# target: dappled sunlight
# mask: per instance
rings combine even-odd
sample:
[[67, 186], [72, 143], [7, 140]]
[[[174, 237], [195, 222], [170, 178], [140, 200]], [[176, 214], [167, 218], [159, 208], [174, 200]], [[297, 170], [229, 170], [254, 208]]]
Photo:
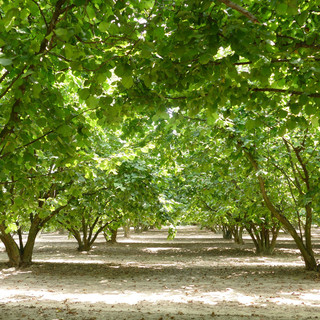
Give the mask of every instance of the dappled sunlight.
[[171, 251], [175, 252], [182, 251], [182, 248], [174, 247], [148, 247], [144, 249], [141, 250], [144, 252], [151, 253], [153, 253], [158, 254], [156, 253], [166, 251]]
[[297, 267], [304, 266], [302, 259], [300, 259], [293, 261], [277, 261], [276, 259], [267, 257], [259, 258], [244, 259], [242, 258], [234, 258], [230, 257], [225, 259], [225, 263], [229, 265], [237, 266], [241, 265], [242, 266], [259, 266], [280, 267]]
[[[281, 292], [278, 294], [282, 297], [271, 299], [272, 302], [279, 304], [298, 305], [313, 306], [320, 307], [320, 290], [315, 290], [315, 289], [308, 292], [295, 291], [291, 292]], [[294, 298], [298, 298], [298, 300], [296, 299]]]
[[180, 264], [178, 263], [170, 263], [166, 262], [160, 263], [147, 264], [143, 264], [132, 261], [133, 262], [128, 262], [123, 266], [128, 267], [134, 267], [140, 269], [157, 270], [161, 270], [165, 268], [172, 267], [177, 267], [182, 270], [182, 266], [177, 266]]
[[[8, 268], [0, 270], [0, 280], [10, 276], [21, 275], [31, 274], [33, 272], [30, 270], [21, 270], [14, 268]], [[1, 293], [1, 289], [0, 287], [0, 291]], [[1, 294], [0, 296], [1, 298]]]
[[282, 253], [289, 254], [294, 254], [298, 255], [300, 254], [299, 249], [295, 248], [283, 248], [276, 250]]
[[[68, 257], [68, 263], [73, 264], [105, 264], [105, 262], [104, 260], [86, 259], [76, 259], [72, 256], [70, 257]], [[66, 258], [51, 258], [47, 259], [38, 259], [34, 262], [41, 263], [66, 263]]]
[[155, 304], [164, 303], [172, 303], [187, 304], [191, 302], [214, 306], [223, 303], [235, 303], [245, 306], [267, 306], [271, 304], [293, 306], [305, 306], [320, 307], [320, 290], [312, 290], [308, 292], [301, 293], [297, 292], [282, 292], [276, 293], [274, 298], [269, 298], [266, 296], [251, 294], [246, 294], [238, 290], [227, 288], [221, 291], [202, 292], [192, 286], [179, 289], [165, 289], [159, 292], [145, 292], [130, 290], [107, 290], [100, 293], [93, 293], [89, 292], [85, 289], [74, 292], [63, 292], [52, 289], [29, 290], [23, 289], [12, 289], [0, 290], [1, 303], [18, 302], [29, 300], [60, 302], [67, 301], [70, 303], [88, 303], [93, 304], [98, 303], [102, 303], [106, 305], [112, 305], [123, 304], [134, 305], [142, 302]]
[[42, 290], [26, 290], [20, 289], [0, 290], [1, 301], [6, 303], [37, 299], [37, 301], [46, 300], [61, 302], [67, 300], [71, 302], [93, 303], [116, 304], [136, 304], [141, 302], [156, 303], [168, 302], [173, 303], [188, 303], [192, 300], [193, 303], [201, 303], [209, 305], [215, 305], [222, 302], [236, 302], [245, 305], [250, 305], [258, 301], [258, 297], [246, 295], [229, 288], [223, 291], [205, 292], [199, 292], [195, 295], [193, 294], [195, 289], [187, 288], [183, 290], [174, 290], [166, 289], [161, 292], [139, 292], [130, 290], [118, 291], [105, 291], [103, 294], [82, 292], [70, 293], [58, 291], [41, 289]]

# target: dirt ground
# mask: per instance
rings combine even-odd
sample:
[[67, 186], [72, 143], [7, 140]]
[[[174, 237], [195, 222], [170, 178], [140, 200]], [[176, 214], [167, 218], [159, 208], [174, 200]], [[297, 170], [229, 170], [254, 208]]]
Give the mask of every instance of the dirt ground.
[[[245, 246], [235, 245], [231, 240], [224, 240], [221, 235], [194, 227], [179, 227], [176, 239], [172, 241], [166, 240], [167, 230], [154, 230], [140, 234], [132, 234], [128, 240], [120, 232], [117, 245], [107, 244], [101, 236], [90, 253], [80, 253], [76, 251], [76, 243], [66, 235], [52, 234], [42, 234], [37, 240], [34, 255], [34, 263], [30, 268], [19, 270], [6, 267], [7, 257], [2, 243], [0, 246], [0, 320], [22, 319], [28, 320], [35, 319], [84, 319], [88, 320], [109, 319], [165, 320], [172, 319], [320, 319], [320, 276], [314, 272], [306, 272], [302, 261], [289, 235], [281, 234], [275, 255], [268, 257], [256, 256], [250, 238], [245, 236]], [[320, 231], [316, 236], [315, 252], [320, 253]]]

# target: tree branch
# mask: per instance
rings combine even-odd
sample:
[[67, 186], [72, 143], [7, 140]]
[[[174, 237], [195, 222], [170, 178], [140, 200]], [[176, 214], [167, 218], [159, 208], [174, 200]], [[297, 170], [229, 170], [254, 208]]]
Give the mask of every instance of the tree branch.
[[268, 88], [249, 88], [249, 91], [258, 92], [267, 92], [282, 93], [294, 95], [301, 95], [305, 94], [310, 97], [320, 98], [320, 93], [307, 93], [300, 91], [291, 91], [286, 89]]
[[[50, 131], [35, 139], [24, 145], [18, 147], [13, 150], [16, 151], [26, 147], [40, 140], [50, 134], [54, 132], [56, 130], [50, 130]], [[9, 155], [9, 154], [13, 152], [8, 152], [6, 153], [1, 156], [0, 155], [0, 159], [5, 157]]]
[[45, 23], [47, 28], [49, 28], [49, 26], [47, 22], [43, 12], [39, 4], [34, 0], [32, 0], [37, 6], [43, 19]]
[[4, 80], [9, 73], [8, 69], [1, 77], [0, 79], [0, 83]]
[[75, 197], [71, 197], [68, 201], [67, 204], [59, 207], [53, 211], [52, 211], [50, 215], [49, 215], [45, 218], [43, 219], [39, 225], [41, 227], [42, 227], [52, 218], [56, 215], [62, 210], [68, 206], [73, 199], [75, 199]]
[[76, 6], [74, 4], [62, 9], [62, 7], [66, 2], [68, 0], [58, 0], [56, 4], [55, 9], [50, 22], [51, 23], [47, 24], [47, 29], [46, 34], [40, 46], [39, 52], [36, 54], [40, 54], [44, 52], [50, 40], [47, 39], [47, 36], [55, 29], [56, 25], [59, 21], [59, 18], [61, 14], [65, 13], [74, 7]]
[[0, 95], [0, 99], [7, 93], [14, 84], [20, 77], [23, 73], [24, 71], [27, 67], [27, 65], [25, 65], [18, 75], [13, 79], [9, 85]]
[[224, 3], [226, 6], [231, 8], [241, 13], [241, 14], [245, 16], [250, 20], [255, 23], [260, 23], [258, 19], [251, 13], [242, 7], [235, 3], [229, 0], [217, 0], [220, 2]]
[[[283, 141], [287, 150], [289, 158], [289, 161], [291, 166], [295, 181], [296, 182], [295, 185], [298, 190], [300, 194], [304, 194], [303, 193], [302, 187], [298, 179], [298, 175], [303, 180], [302, 174], [301, 173], [299, 169], [295, 164], [292, 157], [290, 146], [289, 142], [284, 138], [282, 136], [282, 141]], [[293, 146], [292, 147], [293, 149]]]

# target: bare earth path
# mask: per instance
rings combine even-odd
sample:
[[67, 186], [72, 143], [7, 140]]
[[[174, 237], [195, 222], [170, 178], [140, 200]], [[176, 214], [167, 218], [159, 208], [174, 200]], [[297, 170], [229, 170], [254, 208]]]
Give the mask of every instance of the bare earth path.
[[[176, 239], [172, 241], [166, 241], [166, 230], [154, 230], [126, 239], [120, 234], [116, 245], [106, 244], [103, 238], [99, 238], [92, 252], [86, 254], [77, 252], [75, 242], [64, 235], [52, 234], [42, 234], [37, 241], [34, 256], [34, 265], [21, 271], [6, 267], [5, 262], [7, 258], [2, 244], [0, 242], [0, 320], [23, 319], [87, 319], [137, 319], [141, 320], [194, 319], [320, 319], [320, 278], [318, 274], [304, 271], [303, 263], [291, 239], [285, 235], [281, 235], [276, 254], [271, 257], [259, 257], [254, 255], [252, 243], [247, 237], [245, 246], [237, 246], [230, 240], [223, 240], [221, 235], [193, 227], [180, 227]], [[315, 251], [320, 254], [319, 238], [315, 238], [316, 242]]]

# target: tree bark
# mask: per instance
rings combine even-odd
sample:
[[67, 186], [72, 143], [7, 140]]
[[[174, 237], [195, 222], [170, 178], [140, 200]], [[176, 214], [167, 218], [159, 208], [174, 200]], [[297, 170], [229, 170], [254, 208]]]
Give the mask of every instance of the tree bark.
[[232, 233], [228, 227], [224, 226], [222, 226], [223, 236], [224, 239], [232, 239]]
[[32, 263], [32, 259], [33, 251], [36, 239], [37, 236], [40, 230], [39, 226], [41, 221], [39, 217], [36, 217], [33, 221], [29, 230], [27, 241], [23, 249], [23, 253], [22, 257], [21, 266], [27, 266], [31, 264]]
[[4, 223], [0, 223], [0, 240], [4, 243], [9, 260], [9, 265], [13, 267], [24, 267], [30, 265], [32, 262], [32, 257], [35, 241], [38, 233], [40, 229], [39, 228], [40, 219], [37, 216], [32, 222], [28, 235], [27, 241], [25, 245], [21, 242], [19, 247], [15, 241], [10, 233], [6, 233], [6, 228]]
[[112, 229], [111, 232], [111, 237], [110, 242], [114, 244], [115, 243], [118, 241], [116, 240], [117, 238], [118, 229]]
[[[278, 228], [276, 233], [272, 230], [264, 228], [261, 228], [261, 230], [257, 230], [256, 226], [251, 226], [246, 228], [255, 246], [257, 255], [272, 255], [274, 251], [277, 237], [279, 229]], [[270, 237], [272, 234], [272, 238], [270, 242]]]
[[130, 236], [130, 224], [128, 223], [129, 224], [125, 224], [123, 227], [124, 232], [124, 236], [125, 238], [129, 238]]
[[[306, 270], [317, 270], [317, 265], [313, 250], [311, 246], [311, 234], [305, 234], [308, 238], [306, 241], [307, 245], [304, 244], [303, 239], [299, 237], [299, 235], [296, 230], [290, 222], [273, 204], [267, 193], [265, 185], [265, 181], [261, 175], [257, 175], [258, 180], [261, 193], [267, 208], [268, 208], [274, 218], [276, 218], [290, 234], [294, 240], [297, 246], [300, 251], [305, 263]], [[239, 143], [242, 149], [256, 172], [260, 170], [257, 162], [249, 151], [242, 148], [242, 144]], [[311, 228], [310, 215], [308, 218], [308, 211], [307, 215], [309, 222]]]
[[243, 245], [244, 243], [242, 236], [243, 231], [243, 227], [235, 226], [232, 228], [232, 232], [234, 240], [235, 243]]
[[78, 241], [78, 249], [76, 249], [80, 252], [86, 252], [90, 251], [92, 247], [89, 242], [85, 242], [81, 241], [80, 244]]
[[111, 235], [110, 235], [105, 232], [104, 231], [104, 236], [107, 242], [113, 244], [117, 243], [117, 237], [118, 229], [114, 229], [108, 228], [109, 232], [110, 230]]
[[11, 234], [5, 232], [6, 227], [5, 227], [4, 223], [0, 223], [0, 238], [3, 243], [4, 243], [9, 260], [9, 265], [15, 267], [19, 267], [21, 262], [21, 257], [20, 250], [17, 244], [11, 235]]

